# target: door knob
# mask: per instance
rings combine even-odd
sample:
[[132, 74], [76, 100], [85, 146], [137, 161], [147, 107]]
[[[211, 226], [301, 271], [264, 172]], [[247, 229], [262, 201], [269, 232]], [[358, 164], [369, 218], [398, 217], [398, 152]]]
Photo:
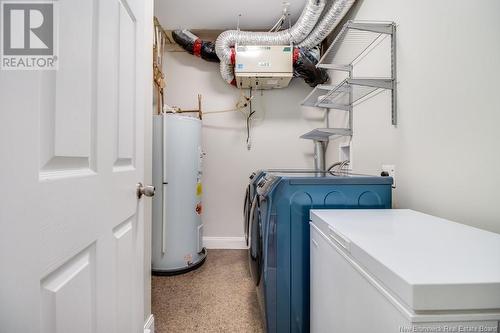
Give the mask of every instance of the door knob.
[[137, 197], [140, 199], [143, 195], [147, 197], [153, 197], [155, 193], [155, 187], [150, 185], [143, 185], [140, 181], [137, 185], [137, 191], [136, 189]]

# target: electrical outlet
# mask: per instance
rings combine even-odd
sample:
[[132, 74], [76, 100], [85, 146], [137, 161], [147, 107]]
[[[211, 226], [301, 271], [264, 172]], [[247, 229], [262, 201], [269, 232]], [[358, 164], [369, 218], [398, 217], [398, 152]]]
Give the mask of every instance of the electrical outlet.
[[388, 165], [382, 165], [382, 170], [383, 172], [387, 172], [389, 176], [393, 178], [393, 188], [396, 188], [396, 170], [395, 165], [391, 165], [387, 164]]
[[352, 148], [350, 144], [346, 144], [340, 144], [339, 147], [339, 161], [341, 162], [346, 160], [350, 161], [346, 168], [349, 170], [353, 170], [353, 159]]

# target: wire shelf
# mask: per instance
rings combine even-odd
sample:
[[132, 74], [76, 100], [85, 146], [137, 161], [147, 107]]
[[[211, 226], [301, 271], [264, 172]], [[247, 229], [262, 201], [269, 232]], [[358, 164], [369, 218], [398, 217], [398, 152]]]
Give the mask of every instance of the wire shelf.
[[391, 22], [376, 22], [348, 21], [343, 27], [328, 49], [318, 63], [317, 67], [336, 70], [351, 71], [354, 63], [361, 58], [383, 39], [388, 36], [392, 36], [395, 32], [395, 23]]
[[300, 136], [300, 138], [305, 139], [310, 139], [308, 140], [327, 142], [331, 137], [338, 138], [352, 135], [352, 130], [345, 128], [317, 128]]
[[[302, 103], [302, 105], [306, 106], [315, 107], [323, 107], [321, 102], [326, 99], [328, 95], [335, 87], [334, 85], [319, 85], [312, 90], [310, 94], [306, 97]], [[326, 107], [330, 107], [328, 106], [323, 106]], [[342, 109], [344, 109], [343, 106]], [[340, 105], [339, 108], [341, 107]]]
[[[348, 21], [340, 31], [328, 49], [318, 62], [317, 67], [333, 70], [339, 70], [349, 72], [349, 77], [337, 85], [317, 85], [301, 104], [306, 106], [347, 111], [349, 115], [349, 128], [318, 128], [304, 134], [300, 138], [326, 142], [333, 138], [352, 136], [353, 132], [352, 120], [353, 106], [356, 102], [360, 102], [379, 91], [383, 89], [391, 90], [391, 116], [393, 125], [397, 125], [397, 105], [396, 84], [397, 80], [396, 63], [396, 23], [390, 22]], [[353, 67], [360, 59], [366, 55], [386, 37], [390, 37], [391, 74], [389, 78], [353, 78]]]
[[342, 110], [349, 111], [353, 103], [355, 103], [380, 89], [393, 89], [394, 81], [391, 79], [353, 79], [347, 78], [339, 84], [335, 86], [325, 85], [318, 86], [306, 97], [302, 103], [302, 105], [309, 106]]

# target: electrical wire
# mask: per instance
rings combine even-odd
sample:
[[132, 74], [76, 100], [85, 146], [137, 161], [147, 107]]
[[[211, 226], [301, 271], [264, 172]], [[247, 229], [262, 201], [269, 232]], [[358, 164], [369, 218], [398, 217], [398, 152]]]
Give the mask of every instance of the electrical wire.
[[276, 23], [268, 32], [276, 32], [282, 29], [284, 23], [286, 19], [286, 15], [284, 13]]
[[251, 118], [255, 113], [252, 108], [252, 99], [253, 97], [252, 92], [252, 88], [250, 88], [249, 91], [250, 98], [249, 101], [249, 113], [246, 120], [247, 137], [246, 141], [248, 147], [250, 140], [250, 122]]
[[247, 109], [248, 105], [249, 105], [250, 97], [245, 96], [242, 89], [240, 89], [240, 97], [238, 101], [236, 103], [234, 108], [230, 109], [219, 110], [209, 111], [204, 111], [203, 113], [204, 115], [217, 114], [232, 112], [240, 112], [246, 119], [247, 115], [247, 113], [243, 110]]
[[[350, 173], [348, 169], [343, 169], [346, 167], [350, 164], [350, 161], [348, 160], [343, 160], [345, 161], [340, 161], [335, 163], [330, 166], [327, 170], [331, 175], [335, 175], [339, 174], [340, 175], [345, 174], [349, 174]], [[337, 168], [337, 170], [333, 170], [336, 168]]]
[[336, 162], [331, 165], [327, 170], [328, 171], [330, 171], [334, 168], [342, 164], [342, 161], [338, 161], [340, 162]]
[[290, 3], [285, 1], [282, 4], [283, 8], [282, 10], [282, 14], [278, 20], [274, 25], [268, 32], [277, 32], [281, 30], [285, 22], [287, 17], [289, 16], [288, 9]]

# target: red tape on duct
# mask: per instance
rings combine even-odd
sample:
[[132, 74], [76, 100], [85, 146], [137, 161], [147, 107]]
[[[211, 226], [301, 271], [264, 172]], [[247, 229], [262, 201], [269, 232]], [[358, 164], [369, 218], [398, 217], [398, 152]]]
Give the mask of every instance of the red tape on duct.
[[201, 56], [202, 40], [198, 38], [198, 39], [195, 40], [193, 47], [193, 54], [198, 57], [200, 57]]
[[235, 52], [234, 48], [231, 48], [231, 54], [230, 58], [231, 64], [233, 64], [234, 66], [235, 62]]
[[[232, 65], [234, 65], [236, 61], [235, 58], [236, 55], [235, 50], [234, 48], [231, 48], [231, 53], [230, 60]], [[236, 86], [237, 86], [236, 78], [234, 77], [232, 81], [230, 83], [231, 85]]]
[[299, 58], [300, 52], [298, 48], [294, 48], [293, 53], [293, 64], [297, 64], [296, 63]]

